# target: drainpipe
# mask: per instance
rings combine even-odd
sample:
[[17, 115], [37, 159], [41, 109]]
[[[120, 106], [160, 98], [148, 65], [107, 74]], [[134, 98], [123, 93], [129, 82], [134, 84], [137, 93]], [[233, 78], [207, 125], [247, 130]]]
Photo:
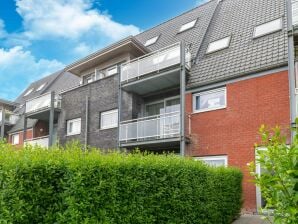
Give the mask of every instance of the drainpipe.
[[120, 139], [120, 128], [121, 118], [121, 114], [122, 106], [121, 108], [122, 98], [121, 82], [121, 66], [118, 67], [120, 67], [119, 70], [120, 71], [119, 74], [118, 83], [119, 81], [118, 92], [118, 146], [119, 150], [121, 148]]
[[86, 112], [85, 123], [85, 143], [84, 147], [86, 151], [87, 150], [88, 142], [88, 129], [89, 113], [89, 97], [87, 94], [86, 99], [86, 103], [85, 108]]
[[1, 113], [2, 113], [1, 128], [1, 133], [0, 138], [3, 139], [4, 139], [5, 124], [5, 110], [4, 106], [2, 106]]
[[[289, 87], [290, 107], [290, 114], [291, 124], [293, 125], [295, 124], [296, 114], [296, 101], [295, 86], [296, 88], [295, 81], [295, 63], [294, 42], [293, 28], [292, 19], [292, 4], [291, 0], [287, 0], [287, 20], [288, 28], [287, 26], [288, 34], [288, 71]], [[291, 136], [292, 142], [294, 137], [294, 133], [292, 132], [291, 131]]]
[[53, 144], [53, 140], [54, 128], [54, 114], [55, 98], [55, 92], [52, 91], [51, 94], [51, 102], [50, 109], [49, 126], [49, 146], [50, 148]]
[[180, 45], [180, 59], [181, 63], [180, 76], [180, 119], [181, 123], [180, 128], [180, 154], [181, 156], [185, 156], [185, 117], [184, 119], [185, 113], [185, 87], [186, 83], [185, 74], [185, 44], [183, 40]]

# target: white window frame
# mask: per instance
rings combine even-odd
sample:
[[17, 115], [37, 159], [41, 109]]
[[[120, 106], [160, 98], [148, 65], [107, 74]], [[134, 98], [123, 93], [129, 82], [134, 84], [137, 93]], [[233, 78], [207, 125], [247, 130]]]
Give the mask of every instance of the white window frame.
[[[226, 87], [222, 87], [220, 88], [214, 89], [212, 90], [204, 91], [193, 94], [193, 113], [198, 113], [210, 111], [222, 109], [225, 109], [227, 106], [227, 91]], [[197, 109], [196, 106], [196, 98], [201, 96], [211, 94], [211, 93], [222, 92], [220, 91], [224, 91], [225, 97], [225, 105], [217, 107], [202, 109]]]
[[[67, 125], [66, 129], [67, 128], [66, 132], [67, 136], [70, 136], [77, 135], [81, 134], [81, 118], [75, 118], [77, 119], [73, 119], [67, 120], [67, 124], [66, 127]], [[70, 134], [69, 129], [70, 123], [74, 123], [76, 122], [80, 122], [80, 127], [78, 131], [76, 132], [71, 132]]]
[[[229, 48], [231, 40], [231, 35], [229, 36], [227, 36], [223, 38], [213, 41], [209, 43], [206, 51], [206, 54], [210, 54], [224, 49]], [[215, 47], [215, 49], [213, 46], [214, 45], [218, 44], [222, 41], [224, 41], [227, 40], [226, 45], [221, 46], [219, 47]], [[212, 49], [212, 47], [213, 47], [214, 49]]]
[[[12, 134], [11, 137], [11, 141], [12, 145], [16, 145], [20, 144], [20, 133], [15, 133], [17, 134]], [[17, 142], [15, 142], [15, 137], [17, 137]]]
[[[119, 119], [118, 117], [119, 115], [118, 109], [112, 109], [114, 110], [105, 111], [100, 113], [100, 129], [103, 130], [114, 128], [118, 127]], [[104, 115], [113, 114], [113, 113], [117, 113], [117, 123], [109, 126], [103, 126], [103, 117]]]
[[118, 66], [116, 65], [117, 66], [113, 66], [107, 69], [106, 72], [106, 76], [111, 76], [117, 74], [118, 74], [119, 70], [118, 72]]
[[181, 26], [178, 32], [179, 33], [181, 33], [193, 28], [193, 26], [194, 28], [196, 24], [198, 20], [199, 19], [195, 19], [182, 25]]
[[[222, 155], [218, 156], [207, 156], [197, 157], [193, 158], [196, 160], [203, 161], [203, 162], [205, 161], [209, 161], [213, 160], [211, 161], [218, 160], [224, 160], [224, 167], [227, 167], [228, 165], [228, 156], [226, 155]], [[209, 165], [208, 163], [205, 164]]]
[[[283, 19], [281, 18], [277, 18], [279, 19], [275, 19], [265, 23], [259, 25], [255, 27], [254, 26], [253, 38], [257, 38], [261, 37], [274, 33], [283, 29]], [[279, 22], [279, 27], [275, 27], [277, 28], [271, 30], [271, 31], [266, 32], [262, 32], [259, 34], [257, 34], [257, 29], [263, 30], [264, 29], [263, 27], [270, 24], [270, 23], [274, 23], [275, 22]]]
[[160, 36], [160, 35], [153, 37], [149, 39], [145, 42], [144, 46], [146, 46], [146, 47], [156, 43]]
[[34, 88], [32, 88], [28, 90], [24, 95], [25, 96], [27, 96], [33, 92]]

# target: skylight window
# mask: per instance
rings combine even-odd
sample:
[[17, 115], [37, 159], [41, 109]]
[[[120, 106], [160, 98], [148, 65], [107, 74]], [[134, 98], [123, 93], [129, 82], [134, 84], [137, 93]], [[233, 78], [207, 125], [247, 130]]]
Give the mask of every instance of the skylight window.
[[157, 39], [158, 41], [159, 36], [156, 36], [152, 38], [146, 41], [147, 42], [143, 45], [147, 46], [151, 45], [155, 43], [156, 43]]
[[43, 84], [39, 86], [36, 90], [36, 92], [40, 91], [41, 90], [45, 87], [46, 83], [43, 83]]
[[255, 27], [254, 32], [254, 38], [260, 37], [274, 32], [278, 31], [282, 29], [282, 18], [280, 18], [275, 20], [274, 20], [263, 24]]
[[223, 38], [213, 42], [209, 43], [206, 54], [210, 53], [214, 53], [213, 52], [221, 50], [229, 47], [231, 38], [231, 36], [229, 36], [224, 38]]
[[195, 25], [197, 21], [197, 19], [194, 20], [185, 24], [180, 27], [179, 32], [180, 33], [189, 29], [193, 28]]
[[34, 88], [31, 88], [31, 89], [27, 91], [24, 95], [24, 96], [28, 96], [29, 94], [33, 92]]

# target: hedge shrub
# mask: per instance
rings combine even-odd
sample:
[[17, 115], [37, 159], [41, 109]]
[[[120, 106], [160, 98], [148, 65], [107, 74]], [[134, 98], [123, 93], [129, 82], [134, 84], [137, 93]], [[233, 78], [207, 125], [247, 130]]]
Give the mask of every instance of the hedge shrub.
[[230, 223], [239, 213], [241, 206], [241, 187], [242, 175], [239, 170], [232, 168], [211, 168], [199, 162], [172, 155], [152, 155], [113, 153], [103, 154], [98, 150], [82, 151], [79, 146], [72, 145], [72, 150], [55, 149], [45, 150], [37, 147], [31, 148], [27, 147], [23, 150], [15, 150], [10, 146], [0, 143], [0, 223], [114, 223], [118, 224], [139, 223], [217, 223]]

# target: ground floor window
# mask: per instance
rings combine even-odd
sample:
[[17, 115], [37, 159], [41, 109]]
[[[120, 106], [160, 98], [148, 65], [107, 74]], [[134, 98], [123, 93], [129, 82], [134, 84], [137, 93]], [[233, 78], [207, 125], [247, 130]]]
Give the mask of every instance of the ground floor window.
[[105, 129], [114, 128], [118, 126], [118, 109], [113, 109], [115, 110], [112, 110], [104, 112], [101, 113], [101, 121], [100, 119], [101, 126], [100, 124], [101, 129]]
[[199, 160], [202, 161], [207, 164], [211, 166], [217, 166], [215, 167], [224, 166], [226, 167], [228, 164], [228, 160], [226, 155], [222, 155], [220, 156], [207, 156], [199, 157], [195, 157], [195, 160]]
[[81, 118], [75, 118], [77, 119], [68, 120], [67, 123], [67, 135], [76, 135], [81, 133]]
[[15, 145], [19, 144], [19, 133], [17, 134], [13, 134], [12, 137], [12, 144]]

